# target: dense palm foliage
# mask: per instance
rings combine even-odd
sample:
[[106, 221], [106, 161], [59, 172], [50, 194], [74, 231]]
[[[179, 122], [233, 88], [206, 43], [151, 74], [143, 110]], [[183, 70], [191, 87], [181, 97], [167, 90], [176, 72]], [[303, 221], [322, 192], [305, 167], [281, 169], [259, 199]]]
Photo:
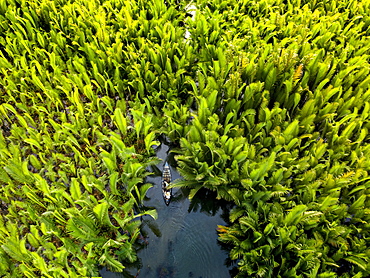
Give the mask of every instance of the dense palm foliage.
[[282, 1], [224, 1], [216, 4], [202, 6], [193, 29], [195, 44], [202, 56], [193, 86], [197, 107], [184, 135], [177, 137], [181, 144], [179, 168], [186, 180], [178, 185], [192, 187], [192, 196], [202, 187], [218, 192], [218, 196], [236, 204], [230, 215], [231, 227], [219, 227], [220, 240], [235, 245], [230, 254], [232, 259], [238, 259], [239, 277], [361, 277], [370, 275], [369, 230], [369, 145], [369, 71], [370, 5], [359, 1], [341, 1], [337, 3], [321, 1], [294, 1], [286, 4]]
[[[1, 1], [1, 55], [0, 156], [1, 204], [0, 227], [0, 277], [75, 277], [98, 276], [98, 264], [117, 271], [124, 270], [124, 262], [136, 261], [135, 243], [140, 233], [138, 217], [144, 214], [156, 216], [155, 211], [141, 211], [141, 205], [147, 190], [153, 185], [145, 184], [146, 168], [157, 161], [148, 157], [156, 135], [151, 118], [144, 116], [140, 102], [131, 108], [123, 77], [124, 44], [119, 39], [123, 34], [103, 29], [120, 28], [121, 20], [112, 21], [106, 16], [121, 13], [121, 17], [126, 15], [119, 3], [102, 5], [88, 1], [79, 3], [66, 1]], [[102, 23], [106, 20], [110, 23], [106, 26]], [[111, 40], [117, 40], [112, 46]]]
[[235, 203], [228, 227], [219, 226], [220, 240], [233, 246], [229, 257], [238, 261], [239, 277], [364, 277], [370, 275], [370, 238], [369, 158], [370, 66], [370, 4], [366, 1], [345, 0], [335, 1], [231, 0], [195, 3], [157, 0], [143, 1], [1, 0], [0, 5], [0, 178], [1, 184], [0, 247], [0, 275], [8, 277], [76, 277], [97, 275], [98, 263], [120, 272], [126, 263], [137, 260], [134, 245], [140, 233], [137, 217], [143, 214], [155, 215], [155, 211], [142, 211], [142, 202], [150, 185], [145, 183], [146, 167], [156, 161], [150, 157], [157, 134], [165, 133], [177, 146], [179, 169], [185, 180], [176, 185], [191, 187], [191, 198], [202, 188], [216, 191], [217, 197]]

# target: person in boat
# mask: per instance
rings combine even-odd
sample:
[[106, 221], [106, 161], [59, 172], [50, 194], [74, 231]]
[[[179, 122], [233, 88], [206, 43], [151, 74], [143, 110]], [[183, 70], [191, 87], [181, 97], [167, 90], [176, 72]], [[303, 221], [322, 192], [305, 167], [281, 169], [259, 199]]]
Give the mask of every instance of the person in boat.
[[[170, 193], [170, 189], [168, 188], [170, 185], [167, 181], [163, 181], [163, 183], [162, 188], [164, 192], [169, 193]], [[167, 197], [166, 195], [165, 197]]]
[[170, 185], [169, 184], [168, 182], [164, 180], [162, 183], [162, 188], [164, 189], [168, 189], [166, 188]]
[[165, 193], [165, 197], [168, 201], [170, 198], [170, 191], [166, 191]]

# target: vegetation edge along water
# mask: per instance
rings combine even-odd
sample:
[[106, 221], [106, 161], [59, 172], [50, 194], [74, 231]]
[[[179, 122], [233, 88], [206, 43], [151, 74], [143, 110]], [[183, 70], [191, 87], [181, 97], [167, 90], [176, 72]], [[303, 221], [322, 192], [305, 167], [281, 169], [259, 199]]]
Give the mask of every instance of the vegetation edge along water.
[[41, 0], [0, 0], [0, 7], [0, 200], [0, 276], [6, 277], [90, 277], [99, 275], [98, 266], [105, 266], [114, 271], [122, 271], [128, 263], [136, 261], [136, 246], [141, 240], [139, 215], [157, 216], [155, 210], [147, 210], [142, 206], [147, 190], [153, 186], [144, 182], [148, 166], [156, 163], [152, 147], [160, 134], [166, 134], [176, 147], [178, 170], [185, 179], [174, 186], [191, 188], [190, 198], [203, 188], [215, 191], [218, 199], [224, 199], [235, 204], [227, 226], [218, 226], [219, 240], [231, 245], [230, 258], [238, 263], [237, 277], [366, 277], [370, 276], [369, 219], [369, 177], [370, 45], [370, 1], [350, 0], [329, 1], [319, 0], [225, 0], [207, 1]]

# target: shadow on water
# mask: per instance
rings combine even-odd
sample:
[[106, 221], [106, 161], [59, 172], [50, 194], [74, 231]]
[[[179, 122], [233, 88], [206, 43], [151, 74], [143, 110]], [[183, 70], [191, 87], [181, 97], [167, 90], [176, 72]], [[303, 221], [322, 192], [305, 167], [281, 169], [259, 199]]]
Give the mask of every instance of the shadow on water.
[[229, 204], [221, 200], [216, 200], [216, 194], [207, 190], [200, 190], [190, 202], [188, 198], [189, 190], [182, 188], [173, 188], [171, 201], [168, 207], [164, 202], [161, 187], [161, 177], [164, 164], [166, 160], [170, 166], [173, 181], [181, 178], [176, 169], [176, 162], [167, 144], [161, 144], [156, 151], [157, 155], [162, 161], [151, 169], [152, 175], [147, 177], [147, 182], [152, 183], [153, 187], [148, 191], [144, 206], [150, 208], [155, 208], [158, 213], [158, 220], [146, 216], [142, 218], [142, 232], [145, 237], [138, 251], [139, 262], [135, 265], [128, 267], [126, 272], [122, 274], [101, 271], [101, 275], [105, 278], [127, 277], [150, 278], [224, 278], [230, 277], [232, 262], [228, 261], [228, 247], [221, 245], [217, 239], [217, 225], [225, 225], [228, 218]]

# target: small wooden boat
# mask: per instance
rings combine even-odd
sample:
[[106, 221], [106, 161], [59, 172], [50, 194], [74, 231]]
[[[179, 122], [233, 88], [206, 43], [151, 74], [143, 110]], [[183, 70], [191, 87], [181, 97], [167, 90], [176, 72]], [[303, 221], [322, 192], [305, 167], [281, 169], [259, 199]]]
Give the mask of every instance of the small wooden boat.
[[167, 187], [171, 186], [170, 185], [171, 181], [171, 175], [170, 168], [167, 162], [166, 162], [163, 169], [162, 178], [162, 191], [164, 200], [167, 206], [168, 204], [169, 206], [171, 195], [172, 189]]

